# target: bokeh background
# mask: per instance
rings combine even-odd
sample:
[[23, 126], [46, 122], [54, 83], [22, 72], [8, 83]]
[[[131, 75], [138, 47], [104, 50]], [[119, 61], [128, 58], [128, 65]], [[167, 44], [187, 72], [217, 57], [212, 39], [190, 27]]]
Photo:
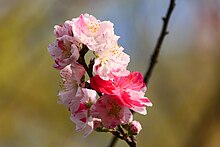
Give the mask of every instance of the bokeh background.
[[[59, 72], [52, 68], [53, 61], [47, 51], [47, 44], [54, 42], [53, 26], [62, 23], [66, 20], [77, 17], [82, 13], [89, 13], [102, 20], [111, 20], [115, 25], [115, 33], [121, 37], [119, 43], [125, 48], [125, 52], [131, 55], [130, 70], [145, 73], [148, 66], [151, 54], [162, 25], [161, 17], [165, 15], [169, 0], [70, 0], [0, 0], [0, 147], [103, 147], [107, 145], [112, 137], [110, 133], [93, 133], [86, 139], [82, 137], [82, 133], [75, 133], [75, 126], [69, 119], [69, 112], [61, 105], [57, 104], [57, 93], [59, 89]], [[148, 109], [148, 116], [143, 116], [136, 114], [135, 118], [142, 123], [143, 129], [138, 137], [138, 147], [220, 147], [220, 51], [220, 0], [177, 0], [177, 4], [170, 22], [169, 29], [170, 33], [165, 39], [160, 55], [159, 60], [148, 85], [148, 95], [155, 106]], [[116, 146], [124, 147], [128, 145], [120, 140]]]

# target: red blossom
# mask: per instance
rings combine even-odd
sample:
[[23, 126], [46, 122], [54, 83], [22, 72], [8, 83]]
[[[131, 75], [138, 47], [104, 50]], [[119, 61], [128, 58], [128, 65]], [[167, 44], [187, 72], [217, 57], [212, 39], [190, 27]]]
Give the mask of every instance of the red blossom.
[[152, 105], [149, 99], [145, 97], [144, 98], [144, 93], [146, 90], [146, 86], [143, 81], [143, 77], [141, 73], [137, 72], [132, 72], [127, 76], [117, 77], [115, 76], [113, 80], [104, 80], [99, 76], [97, 75], [90, 79], [91, 84], [92, 88], [101, 93], [103, 93], [109, 95], [117, 95], [123, 105], [127, 106], [128, 108], [133, 109], [133, 107], [135, 112], [136, 111], [140, 113], [145, 114], [144, 110], [142, 109], [141, 111], [136, 109], [135, 108], [140, 107], [150, 106]]

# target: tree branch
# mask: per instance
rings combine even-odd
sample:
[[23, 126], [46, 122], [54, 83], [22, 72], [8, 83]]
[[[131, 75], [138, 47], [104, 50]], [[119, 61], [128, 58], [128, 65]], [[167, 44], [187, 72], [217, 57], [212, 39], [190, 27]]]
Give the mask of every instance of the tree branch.
[[79, 64], [81, 64], [83, 66], [87, 73], [90, 78], [94, 77], [93, 76], [91, 68], [93, 67], [88, 67], [85, 61], [85, 57], [84, 59], [86, 53], [87, 53], [89, 49], [88, 48], [86, 45], [83, 45], [83, 48], [79, 51], [80, 55], [79, 59], [77, 60]]
[[[131, 147], [136, 147], [137, 142], [136, 141], [134, 137], [128, 136], [120, 131], [121, 129], [117, 130], [114, 130], [110, 132], [114, 135], [114, 137], [109, 146], [107, 147], [114, 147], [114, 146], [116, 143], [118, 139], [119, 138], [127, 142], [127, 144]], [[120, 127], [120, 126], [121, 125], [117, 126]]]
[[155, 46], [153, 53], [151, 57], [150, 63], [147, 71], [144, 77], [144, 82], [147, 84], [148, 83], [151, 76], [153, 70], [157, 62], [157, 61], [160, 51], [163, 41], [165, 37], [168, 33], [167, 29], [170, 18], [172, 13], [174, 9], [176, 4], [175, 5], [175, 0], [170, 0], [170, 2], [169, 6], [167, 10], [166, 16], [162, 18], [163, 22], [163, 25], [158, 39]]

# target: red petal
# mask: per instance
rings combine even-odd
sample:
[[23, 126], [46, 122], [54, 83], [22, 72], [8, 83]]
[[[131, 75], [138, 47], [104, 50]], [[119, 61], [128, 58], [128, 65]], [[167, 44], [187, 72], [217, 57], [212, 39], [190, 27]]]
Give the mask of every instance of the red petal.
[[112, 81], [111, 80], [105, 81], [107, 80], [104, 80], [97, 75], [93, 77], [90, 79], [90, 81], [91, 87], [95, 90], [102, 93], [107, 94], [114, 94], [113, 91], [114, 89], [115, 91], [115, 87]]

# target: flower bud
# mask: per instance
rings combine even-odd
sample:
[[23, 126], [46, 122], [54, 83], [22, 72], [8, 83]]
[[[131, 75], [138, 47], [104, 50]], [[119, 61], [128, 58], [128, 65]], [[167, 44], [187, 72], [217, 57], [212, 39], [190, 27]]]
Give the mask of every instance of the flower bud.
[[95, 118], [93, 118], [94, 126], [94, 130], [101, 128], [103, 128], [103, 126], [101, 122], [101, 119]]
[[130, 132], [134, 135], [140, 134], [139, 133], [142, 129], [141, 124], [137, 121], [132, 121], [129, 126], [130, 126]]

